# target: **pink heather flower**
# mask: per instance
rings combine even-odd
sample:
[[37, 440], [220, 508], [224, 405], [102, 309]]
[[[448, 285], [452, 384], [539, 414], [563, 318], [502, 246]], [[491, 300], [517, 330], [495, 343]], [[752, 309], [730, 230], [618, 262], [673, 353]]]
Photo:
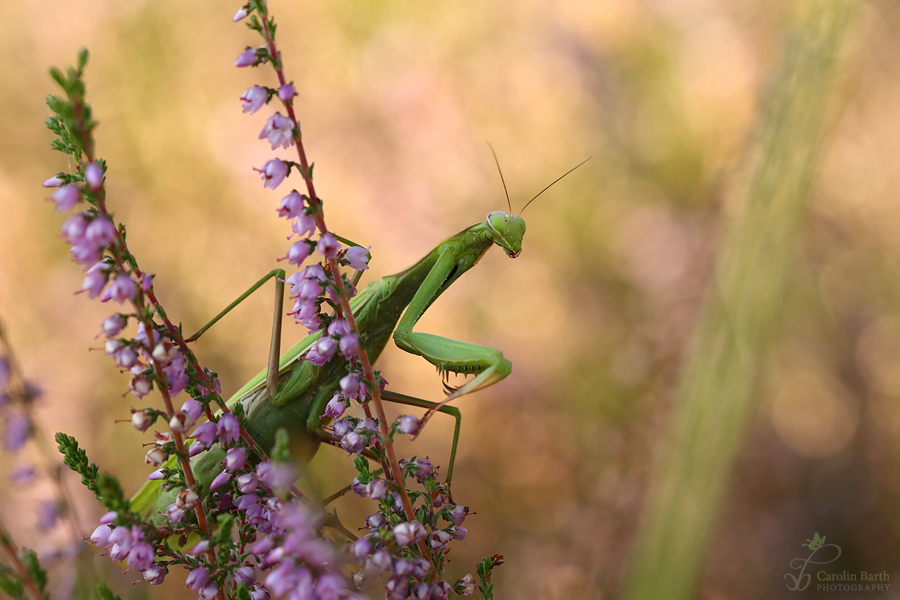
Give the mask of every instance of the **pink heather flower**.
[[236, 480], [236, 484], [239, 491], [243, 494], [248, 494], [256, 490], [258, 486], [258, 479], [256, 473], [246, 473], [239, 476]]
[[145, 463], [149, 464], [155, 467], [159, 467], [161, 465], [167, 460], [167, 456], [165, 452], [162, 448], [155, 446], [148, 451], [145, 457]]
[[337, 394], [329, 401], [322, 416], [328, 417], [334, 420], [339, 419], [346, 409], [347, 405], [345, 401]]
[[[138, 361], [138, 356], [135, 350], [129, 346], [124, 345], [120, 345], [114, 348], [112, 352], [107, 351], [107, 354], [116, 361], [119, 366], [124, 369], [130, 369], [136, 365]], [[105, 343], [108, 349], [114, 345], [118, 344], [118, 340], [109, 340]]]
[[259, 62], [255, 49], [249, 47], [238, 56], [235, 62], [236, 67], [256, 66]]
[[258, 171], [264, 181], [264, 187], [271, 189], [277, 188], [287, 175], [288, 169], [286, 164], [279, 159], [273, 159], [268, 161], [264, 164], [262, 169], [253, 169]]
[[310, 303], [316, 300], [323, 292], [323, 286], [317, 280], [307, 279], [302, 282], [299, 286], [297, 296], [300, 301]]
[[110, 511], [99, 517], [101, 518], [97, 521], [101, 524], [108, 525], [114, 522], [118, 516], [118, 513], [115, 511]]
[[187, 489], [189, 490], [183, 490], [178, 496], [176, 500], [176, 506], [181, 509], [187, 511], [192, 510], [198, 506], [200, 501], [199, 495], [193, 490]]
[[339, 384], [344, 397], [351, 397], [358, 394], [360, 387], [359, 377], [357, 373], [353, 372], [340, 379]]
[[133, 408], [131, 420], [135, 429], [141, 432], [145, 432], [153, 422], [153, 419], [149, 416], [145, 410], [134, 410]]
[[151, 344], [146, 333], [145, 327], [143, 322], [140, 322], [138, 326], [138, 330], [135, 336], [135, 340], [142, 343], [146, 346], [151, 347], [156, 345], [160, 338], [159, 332], [151, 328], [153, 340]]
[[348, 434], [354, 427], [351, 422], [347, 419], [342, 419], [333, 423], [333, 434], [335, 438], [341, 438]]
[[350, 556], [358, 563], [362, 563], [365, 559], [372, 551], [372, 542], [366, 537], [360, 537], [351, 544], [349, 550]]
[[170, 429], [178, 433], [186, 433], [192, 427], [196, 420], [191, 418], [191, 417], [182, 411], [178, 411], [175, 415], [173, 415], [169, 422]]
[[167, 507], [165, 512], [168, 522], [173, 525], [180, 523], [183, 520], [185, 511], [178, 507], [175, 502]]
[[270, 461], [263, 461], [257, 467], [257, 474], [259, 481], [276, 489], [284, 489], [289, 487], [296, 479], [297, 475], [289, 464], [283, 463], [273, 463]]
[[312, 215], [301, 214], [292, 221], [292, 231], [302, 237], [310, 237], [316, 230], [317, 225], [315, 219]]
[[336, 319], [331, 322], [327, 330], [328, 335], [341, 337], [350, 333], [350, 328], [348, 323], [346, 319]]
[[152, 585], [160, 585], [164, 580], [166, 574], [164, 568], [156, 564], [153, 564], [143, 571], [143, 577], [146, 582]]
[[449, 596], [452, 590], [449, 584], [443, 581], [441, 581], [431, 585], [431, 593], [430, 598], [433, 600], [446, 600]]
[[344, 336], [340, 340], [340, 351], [343, 356], [348, 359], [352, 358], [358, 354], [358, 336], [355, 334], [349, 334]]
[[51, 196], [51, 200], [55, 203], [57, 212], [66, 212], [76, 205], [81, 200], [81, 193], [77, 187], [73, 185], [64, 185], [57, 188]]
[[106, 318], [102, 323], [101, 327], [104, 334], [108, 337], [112, 337], [117, 335], [124, 328], [127, 323], [127, 316], [117, 313]]
[[103, 248], [108, 247], [114, 240], [116, 235], [116, 231], [115, 227], [107, 217], [103, 216], [98, 216], [90, 222], [85, 231], [85, 238], [98, 247]]
[[315, 589], [316, 597], [322, 600], [338, 600], [342, 597], [345, 587], [343, 580], [335, 574], [326, 573], [320, 576], [316, 584]]
[[426, 458], [417, 458], [411, 466], [410, 464], [410, 472], [415, 475], [420, 482], [425, 478], [432, 474], [434, 469], [433, 464]]
[[190, 449], [192, 450], [196, 447], [203, 449], [208, 448], [215, 440], [217, 429], [217, 423], [211, 421], [207, 421], [196, 428], [190, 438], [195, 440], [195, 442]]
[[429, 537], [429, 544], [431, 549], [436, 552], [443, 552], [447, 547], [451, 538], [450, 534], [441, 530], [433, 531]]
[[398, 431], [405, 434], [413, 435], [418, 432], [420, 424], [419, 419], [410, 415], [402, 415], [397, 420]]
[[204, 587], [209, 581], [209, 572], [207, 568], [203, 567], [198, 567], [198, 568], [191, 570], [187, 577], [186, 586], [193, 590], [198, 591]]
[[62, 180], [58, 176], [54, 176], [42, 182], [42, 187], [47, 188], [54, 188], [59, 186], [62, 184]]
[[304, 197], [295, 190], [289, 194], [282, 198], [279, 208], [277, 210], [279, 217], [288, 218], [295, 218], [304, 214]]
[[171, 396], [175, 396], [185, 389], [189, 381], [185, 368], [185, 362], [183, 356], [179, 353], [172, 360], [170, 364], [163, 369], [167, 379], [169, 392]]
[[409, 584], [406, 578], [393, 578], [388, 580], [385, 586], [386, 598], [388, 600], [405, 600], [408, 596], [408, 590]]
[[179, 348], [168, 339], [164, 339], [155, 345], [155, 346], [151, 354], [152, 358], [159, 362], [164, 366], [167, 366], [177, 359], [180, 353]]
[[368, 441], [368, 438], [355, 431], [352, 431], [342, 437], [341, 442], [341, 447], [349, 453], [347, 454], [355, 454], [358, 456], [366, 446]]
[[[381, 528], [385, 526], [386, 522], [385, 518], [379, 511], [370, 515], [365, 519], [364, 526], [371, 531], [376, 531]], [[388, 567], [390, 563], [390, 559], [388, 557]]]
[[91, 535], [89, 539], [96, 546], [105, 548], [109, 548], [113, 542], [109, 540], [113, 529], [105, 524], [97, 527]]
[[157, 481], [165, 479], [166, 476], [165, 469], [159, 469], [153, 472], [146, 478], [150, 481]]
[[128, 565], [138, 570], [143, 570], [149, 568], [153, 563], [155, 552], [152, 546], [148, 542], [141, 541], [134, 544], [128, 554]]
[[25, 444], [29, 438], [32, 432], [31, 422], [27, 415], [23, 412], [17, 411], [11, 411], [6, 418], [4, 441], [4, 446], [6, 450], [12, 453], [18, 452]]
[[117, 526], [112, 531], [109, 538], [109, 542], [113, 544], [118, 544], [123, 551], [127, 553], [131, 548], [134, 542], [132, 532], [128, 527], [122, 526]]
[[454, 525], [459, 526], [462, 524], [468, 513], [470, 509], [466, 506], [454, 505], [449, 508], [449, 514], [450, 520]]
[[363, 498], [367, 497], [366, 485], [360, 482], [359, 477], [360, 476], [356, 476], [350, 486], [350, 490], [352, 491], [360, 497]]
[[364, 248], [360, 246], [352, 246], [345, 252], [345, 259], [351, 268], [358, 270], [364, 270], [368, 269], [368, 262], [370, 258], [369, 253], [371, 246], [367, 248]]
[[454, 591], [458, 594], [466, 596], [471, 596], [475, 593], [476, 585], [475, 580], [471, 574], [467, 574], [462, 578], [460, 579], [454, 587]]
[[322, 236], [318, 243], [316, 248], [319, 253], [329, 259], [335, 258], [341, 246], [337, 241], [332, 234], [328, 233]]
[[266, 102], [268, 98], [268, 95], [264, 87], [254, 85], [244, 92], [240, 99], [242, 102], [242, 112], [245, 113], [253, 114], [259, 110]]
[[210, 491], [213, 491], [224, 485], [230, 481], [231, 474], [227, 472], [223, 472], [216, 476], [210, 485]]
[[256, 573], [254, 567], [247, 565], [243, 565], [234, 570], [233, 576], [236, 583], [241, 584], [250, 584], [256, 581]]
[[72, 256], [72, 260], [78, 264], [87, 264], [95, 262], [100, 258], [101, 254], [100, 249], [86, 240], [87, 239], [83, 239], [73, 245], [69, 252]]
[[144, 274], [141, 284], [142, 290], [145, 292], [149, 292], [152, 287], [153, 276], [149, 274]]
[[71, 217], [64, 222], [60, 230], [63, 238], [70, 244], [74, 245], [83, 242], [88, 223], [87, 213], [79, 213]]
[[301, 274], [304, 279], [316, 279], [323, 283], [328, 281], [328, 277], [325, 272], [323, 267], [319, 264], [313, 264], [305, 267]]
[[39, 506], [38, 513], [37, 526], [40, 531], [45, 532], [51, 529], [56, 523], [61, 513], [61, 506], [54, 500], [47, 500], [41, 502]]
[[387, 487], [385, 481], [382, 479], [375, 479], [366, 484], [366, 495], [374, 500], [379, 500], [385, 498], [387, 495]]
[[291, 84], [286, 84], [279, 88], [278, 92], [278, 96], [280, 100], [286, 103], [290, 101], [296, 94], [295, 87]]
[[259, 139], [267, 139], [271, 145], [271, 149], [274, 150], [280, 146], [286, 149], [290, 147], [294, 143], [293, 136], [294, 124], [291, 119], [277, 112], [270, 117], [259, 135]]
[[101, 261], [93, 265], [88, 271], [82, 285], [82, 292], [87, 292], [90, 298], [94, 299], [102, 293], [108, 278], [108, 266]]
[[245, 448], [242, 447], [230, 448], [226, 453], [225, 462], [225, 470], [230, 473], [243, 469], [246, 465], [247, 459], [247, 453]]
[[291, 246], [287, 255], [288, 263], [299, 266], [307, 259], [311, 252], [310, 244], [302, 240], [296, 242]]
[[203, 404], [192, 398], [184, 402], [180, 410], [183, 412], [195, 421], [199, 418], [203, 411]]
[[104, 172], [102, 167], [95, 162], [91, 162], [84, 168], [84, 179], [91, 189], [95, 191], [100, 189], [102, 183]]
[[270, 596], [268, 592], [264, 587], [258, 586], [254, 586], [250, 592], [250, 596], [251, 600], [270, 600]]
[[240, 425], [237, 418], [231, 413], [224, 413], [216, 424], [216, 428], [220, 443], [224, 444], [237, 442], [240, 436]]
[[101, 297], [101, 302], [106, 302], [112, 299], [122, 304], [127, 300], [134, 300], [137, 291], [137, 287], [134, 281], [125, 273], [119, 273], [105, 291]]
[[16, 487], [23, 486], [29, 483], [34, 478], [36, 471], [31, 465], [17, 465], [10, 474], [10, 482]]
[[451, 528], [453, 537], [461, 541], [465, 540], [467, 533], [467, 529], [459, 526], [455, 526]]
[[338, 348], [338, 342], [329, 337], [319, 339], [314, 347], [310, 349], [306, 356], [310, 363], [316, 366], [321, 366], [328, 362], [336, 352]]

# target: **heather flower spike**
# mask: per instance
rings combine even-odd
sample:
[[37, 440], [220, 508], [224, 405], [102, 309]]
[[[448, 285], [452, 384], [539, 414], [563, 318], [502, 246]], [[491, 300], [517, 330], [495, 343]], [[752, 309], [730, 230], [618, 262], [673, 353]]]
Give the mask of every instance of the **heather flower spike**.
[[[254, 115], [276, 95], [285, 108], [269, 116], [259, 136], [276, 149], [294, 152], [294, 160], [272, 157], [257, 169], [266, 189], [276, 189], [294, 168], [299, 169], [306, 194], [295, 190], [282, 197], [277, 213], [290, 221], [290, 245], [283, 257], [297, 267], [308, 261], [320, 261], [284, 278], [291, 290], [294, 319], [318, 335], [289, 368], [296, 382], [319, 367], [333, 379], [316, 383], [331, 396], [323, 410], [324, 432], [346, 451], [358, 469], [351, 489], [366, 502], [374, 502], [376, 511], [364, 521], [369, 533], [349, 545], [321, 534], [327, 515], [293, 498], [297, 470], [290, 460], [290, 442], [320, 443], [303, 425], [289, 434], [258, 417], [252, 402], [224, 405], [215, 375], [200, 365], [155, 298], [152, 275], [143, 272], [125, 244], [125, 227], [113, 221], [104, 204], [115, 201], [102, 191], [107, 163], [93, 155], [93, 121], [88, 115], [82, 124], [66, 121], [69, 114], [89, 115], [80, 85], [63, 85], [75, 110], [58, 110], [51, 129], [65, 140], [60, 147], [76, 161], [71, 174], [62, 173], [45, 183], [58, 210], [65, 212], [85, 198], [87, 210], [66, 220], [61, 232], [75, 261], [87, 269], [82, 287], [88, 296], [124, 305], [102, 322], [104, 350], [130, 378], [129, 391], [141, 399], [156, 389], [163, 402], [131, 409], [131, 426], [140, 431], [157, 430], [145, 456], [149, 485], [173, 491], [158, 505], [142, 505], [144, 494], [105, 516], [91, 539], [114, 560], [123, 561], [151, 585], [162, 584], [168, 570], [181, 566], [189, 571], [186, 583], [201, 599], [227, 595], [243, 584], [252, 600], [275, 598], [356, 599], [380, 576], [388, 598], [446, 598], [452, 591], [469, 594], [471, 578], [452, 585], [442, 580], [448, 550], [468, 533], [460, 525], [465, 515], [450, 500], [449, 482], [440, 482], [437, 468], [426, 458], [397, 459], [392, 440], [397, 431], [417, 436], [428, 419], [407, 415], [388, 423], [380, 403], [384, 382], [372, 369], [370, 358], [382, 351], [371, 339], [381, 317], [364, 314], [366, 304], [348, 304], [355, 292], [352, 272], [368, 269], [371, 247], [341, 247], [340, 238], [326, 227], [322, 202], [315, 192], [294, 109], [295, 88], [286, 75], [274, 37], [275, 25], [262, 1], [241, 6], [233, 17], [263, 37], [261, 46], [246, 48], [234, 62], [239, 67], [272, 64], [279, 83], [261, 81], [240, 95], [242, 112]], [[487, 222], [472, 227], [485, 245], [477, 247], [460, 233], [434, 250], [435, 256], [452, 256], [443, 251], [456, 243], [464, 255], [454, 257], [453, 278], [460, 276], [495, 242], [512, 256], [520, 251], [524, 222], [514, 221], [510, 231], [504, 220], [492, 213]], [[428, 257], [393, 280], [384, 306], [403, 304], [402, 298], [413, 296], [435, 262]], [[438, 367], [445, 371], [494, 359], [489, 382], [478, 374], [454, 395], [471, 392], [507, 376], [508, 360], [453, 355], [449, 363]], [[418, 317], [427, 307], [408, 302], [396, 310]], [[381, 461], [381, 476], [370, 470], [362, 452]], [[173, 553], [173, 539], [203, 540]], [[344, 415], [359, 403], [369, 418]], [[268, 436], [264, 449], [254, 447], [257, 434]], [[52, 505], [44, 510], [46, 523], [55, 519]], [[82, 65], [60, 78], [81, 77]], [[280, 393], [277, 401], [296, 402], [301, 399]], [[176, 396], [184, 390], [188, 398], [179, 405]]]

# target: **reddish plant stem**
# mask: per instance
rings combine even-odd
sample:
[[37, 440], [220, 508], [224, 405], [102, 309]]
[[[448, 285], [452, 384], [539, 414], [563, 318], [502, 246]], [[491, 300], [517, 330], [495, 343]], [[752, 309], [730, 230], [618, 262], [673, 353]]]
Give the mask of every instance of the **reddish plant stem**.
[[[76, 122], [79, 129], [79, 136], [83, 141], [83, 151], [88, 163], [94, 161], [92, 136], [86, 129], [82, 117], [81, 98], [73, 98], [77, 115]], [[184, 472], [186, 481], [192, 490], [196, 484], [187, 451], [180, 433], [172, 431], [178, 458]], [[160, 383], [159, 388], [169, 417], [175, 414], [174, 408], [166, 386], [166, 378], [161, 365], [152, 355], [153, 347], [148, 347], [147, 352], [153, 365], [157, 378]], [[119, 230], [115, 227], [116, 243], [110, 248], [118, 268], [127, 273], [122, 256], [128, 250]], [[142, 283], [143, 275], [135, 265], [134, 271], [137, 285], [142, 285], [132, 303], [138, 315], [144, 315]], [[204, 511], [202, 502], [198, 502], [195, 512], [199, 525], [207, 537], [211, 538], [211, 530]], [[101, 187], [96, 194], [97, 205], [102, 214], [112, 222], [111, 216], [105, 205], [105, 189]], [[149, 345], [152, 344], [155, 330], [151, 319], [142, 320]], [[215, 552], [211, 550], [205, 554], [210, 564], [215, 564]], [[220, 588], [217, 592], [217, 600], [225, 600], [224, 591]], [[197, 366], [196, 372], [204, 377], [204, 380], [208, 382], [204, 372]], [[214, 389], [210, 383], [208, 389]], [[176, 340], [182, 336], [177, 335]]]
[[30, 575], [27, 569], [18, 556], [18, 550], [4, 525], [0, 521], [0, 543], [4, 548], [12, 561], [15, 569], [36, 600], [42, 600], [44, 596], [41, 593], [36, 583]]
[[[404, 512], [408, 521], [415, 521], [415, 516], [405, 483], [393, 445], [390, 441], [386, 415], [384, 410], [379, 388], [372, 365], [362, 345], [359, 346], [358, 358], [363, 367], [365, 378], [370, 384], [372, 399], [377, 415], [384, 448], [390, 465], [382, 464], [385, 476], [392, 479], [400, 494]], [[322, 203], [318, 198], [309, 169], [309, 165], [302, 141], [299, 124], [294, 112], [291, 99], [283, 102], [293, 126], [293, 138], [295, 142], [301, 167], [301, 175], [306, 185], [310, 203], [316, 210], [315, 218], [317, 225], [323, 236], [328, 232], [324, 218]], [[361, 339], [359, 330], [349, 304], [349, 295], [340, 272], [336, 259], [330, 257], [327, 261], [338, 293], [343, 314], [353, 334]], [[286, 85], [282, 61], [268, 26], [268, 10], [259, 15], [267, 48], [272, 60], [279, 84], [279, 88]], [[419, 541], [418, 545], [420, 552], [434, 566], [434, 562], [423, 541]]]

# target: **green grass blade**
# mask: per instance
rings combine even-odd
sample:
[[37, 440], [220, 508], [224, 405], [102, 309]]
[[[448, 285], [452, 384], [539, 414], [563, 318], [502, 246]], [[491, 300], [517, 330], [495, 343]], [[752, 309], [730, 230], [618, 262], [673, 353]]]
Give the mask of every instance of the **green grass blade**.
[[758, 403], [756, 384], [760, 379], [767, 342], [775, 329], [789, 279], [791, 263], [826, 124], [838, 63], [837, 56], [859, 3], [854, 0], [805, 1], [787, 34], [780, 64], [766, 93], [756, 124], [752, 146], [744, 164], [739, 185], [735, 185], [728, 204], [734, 211], [718, 257], [715, 276], [698, 324], [673, 411], [673, 417], [652, 476], [647, 505], [624, 595], [629, 600], [679, 600], [694, 597], [735, 457]]

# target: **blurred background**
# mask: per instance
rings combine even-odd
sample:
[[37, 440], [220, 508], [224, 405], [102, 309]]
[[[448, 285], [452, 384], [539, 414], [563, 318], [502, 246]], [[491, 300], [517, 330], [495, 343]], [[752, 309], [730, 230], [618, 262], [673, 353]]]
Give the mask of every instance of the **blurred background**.
[[[417, 330], [497, 347], [515, 364], [511, 377], [461, 401], [463, 429], [453, 495], [478, 513], [468, 518], [469, 537], [454, 547], [450, 575], [461, 576], [486, 554], [503, 553], [507, 563], [496, 572], [498, 598], [614, 598], [620, 593], [652, 466], [723, 227], [723, 192], [747, 142], [757, 100], [778, 57], [788, 3], [713, 0], [511, 1], [436, 3], [336, 2], [271, 2], [287, 72], [300, 94], [295, 102], [330, 228], [373, 249], [367, 281], [405, 268], [449, 235], [507, 205], [486, 141], [497, 150], [516, 212], [536, 192], [589, 155], [594, 158], [527, 208], [524, 252], [515, 262], [493, 250], [426, 313]], [[64, 431], [78, 438], [92, 460], [120, 477], [128, 493], [137, 489], [151, 469], [143, 463], [145, 437], [123, 422], [140, 402], [126, 394], [127, 380], [100, 351], [99, 323], [115, 309], [73, 294], [84, 276], [57, 235], [63, 219], [46, 200], [40, 182], [70, 165], [49, 148], [44, 96], [55, 92], [46, 68], [73, 64], [78, 47], [89, 47], [88, 98], [99, 121], [98, 154], [109, 161], [108, 200], [144, 270], [157, 274], [156, 289], [170, 316], [193, 332], [286, 254], [288, 228], [274, 211], [293, 181], [273, 193], [251, 169], [275, 155], [257, 136], [271, 110], [243, 116], [238, 98], [251, 84], [275, 85], [270, 70], [234, 69], [234, 58], [258, 38], [230, 19], [237, 7], [219, 2], [22, 0], [0, 25], [0, 314], [26, 373], [44, 389], [37, 413], [46, 432]], [[789, 561], [808, 553], [799, 546], [816, 532], [842, 547], [841, 568], [900, 574], [900, 368], [900, 209], [892, 193], [900, 182], [899, 11], [893, 2], [867, 2], [843, 56], [845, 62], [772, 358], [760, 388], [759, 408], [739, 457], [698, 595], [709, 599], [813, 596], [784, 588]], [[265, 366], [273, 293], [259, 293], [200, 341], [198, 355], [231, 392]], [[16, 459], [0, 453], [0, 515], [19, 542], [49, 556], [70, 534], [37, 530], [36, 502], [49, 494], [41, 482], [23, 490], [6, 483], [13, 466], [37, 457], [31, 449]], [[390, 346], [377, 365], [395, 391], [440, 400], [441, 381], [429, 364]], [[325, 495], [351, 481], [353, 467], [341, 451], [322, 450], [303, 483]], [[446, 464], [451, 425], [437, 417], [417, 443], [400, 449]], [[160, 598], [182, 592], [178, 585], [151, 590], [99, 559], [117, 592]], [[85, 536], [93, 529], [102, 507], [70, 476]], [[357, 528], [371, 507], [351, 499], [337, 506], [345, 523]], [[61, 564], [54, 585], [63, 598], [67, 571]], [[301, 327], [287, 327], [285, 345], [304, 335]]]

